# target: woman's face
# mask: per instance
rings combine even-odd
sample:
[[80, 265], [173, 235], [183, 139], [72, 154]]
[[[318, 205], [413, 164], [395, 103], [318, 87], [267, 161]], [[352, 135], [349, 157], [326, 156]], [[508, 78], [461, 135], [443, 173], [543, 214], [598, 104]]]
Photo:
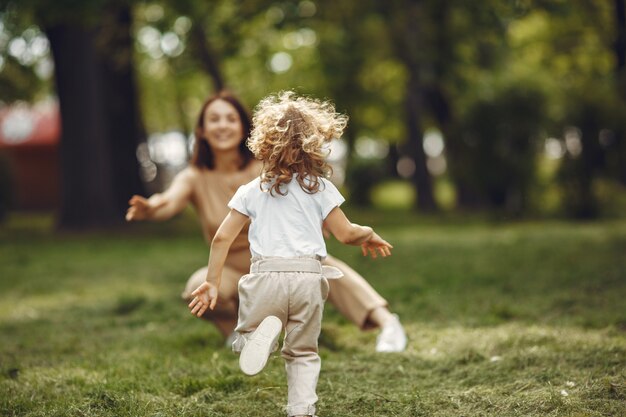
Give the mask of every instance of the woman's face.
[[238, 147], [243, 137], [243, 126], [239, 114], [234, 106], [225, 100], [217, 99], [210, 104], [206, 109], [203, 116], [204, 135], [210, 146], [215, 151], [224, 151], [233, 149]]

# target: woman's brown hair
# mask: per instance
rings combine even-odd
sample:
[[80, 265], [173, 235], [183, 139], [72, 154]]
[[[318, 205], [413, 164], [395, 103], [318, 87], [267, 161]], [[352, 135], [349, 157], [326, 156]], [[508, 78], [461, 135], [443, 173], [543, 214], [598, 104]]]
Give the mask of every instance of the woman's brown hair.
[[208, 98], [204, 103], [198, 116], [194, 131], [195, 137], [195, 142], [193, 152], [191, 159], [191, 164], [199, 168], [213, 169], [215, 165], [214, 156], [213, 152], [208, 142], [204, 136], [204, 115], [208, 106], [217, 100], [222, 100], [227, 102], [235, 108], [241, 120], [243, 136], [239, 146], [239, 150], [242, 160], [240, 169], [245, 168], [253, 158], [253, 155], [246, 145], [246, 139], [249, 135], [251, 130], [251, 122], [248, 112], [243, 104], [231, 93], [227, 91], [221, 91], [216, 94]]

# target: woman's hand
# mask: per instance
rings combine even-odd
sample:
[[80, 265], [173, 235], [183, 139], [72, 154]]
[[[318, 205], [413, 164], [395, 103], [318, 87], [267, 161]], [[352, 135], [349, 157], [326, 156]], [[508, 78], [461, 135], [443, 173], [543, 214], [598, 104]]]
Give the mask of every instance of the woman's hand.
[[194, 297], [188, 306], [191, 311], [191, 314], [201, 317], [208, 308], [212, 310], [214, 309], [218, 298], [218, 288], [213, 284], [204, 281], [195, 291], [191, 292]]
[[165, 200], [155, 202], [138, 195], [134, 195], [129, 201], [130, 206], [128, 209], [125, 217], [127, 221], [139, 221], [149, 219], [154, 211], [166, 204]]
[[377, 258], [377, 250], [382, 257], [390, 256], [393, 246], [383, 239], [376, 233], [373, 231], [371, 237], [366, 241], [361, 244], [361, 247], [363, 256], [370, 254], [373, 259]]

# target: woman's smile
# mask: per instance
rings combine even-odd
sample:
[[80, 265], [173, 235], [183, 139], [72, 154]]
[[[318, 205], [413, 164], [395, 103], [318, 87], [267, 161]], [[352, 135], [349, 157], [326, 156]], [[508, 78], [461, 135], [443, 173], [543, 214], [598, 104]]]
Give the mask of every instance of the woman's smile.
[[243, 138], [243, 128], [241, 120], [236, 108], [226, 101], [222, 100], [216, 100], [206, 108], [204, 116], [204, 132], [206, 139], [213, 150], [218, 151], [223, 151], [237, 148]]

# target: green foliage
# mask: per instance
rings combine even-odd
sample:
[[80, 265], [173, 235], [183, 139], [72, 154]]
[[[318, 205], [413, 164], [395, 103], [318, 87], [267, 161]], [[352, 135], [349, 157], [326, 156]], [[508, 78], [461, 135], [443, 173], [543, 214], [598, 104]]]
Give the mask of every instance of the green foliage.
[[[601, 131], [610, 131], [618, 138], [623, 129], [614, 116], [620, 114], [622, 106], [614, 82], [614, 57], [611, 49], [614, 21], [612, 6], [608, 2], [593, 8], [586, 2], [551, 3], [517, 3], [515, 10], [498, 9], [494, 16], [506, 17], [510, 13], [503, 26], [497, 26], [491, 31], [479, 31], [477, 38], [485, 36], [493, 41], [488, 50], [498, 58], [487, 65], [466, 66], [457, 75], [455, 86], [459, 116], [459, 130], [451, 139], [454, 145], [462, 142], [463, 131], [469, 128], [469, 119], [476, 116], [476, 103], [497, 102], [498, 96], [513, 86], [519, 90], [530, 89], [540, 96], [541, 114], [530, 108], [532, 114], [515, 114], [497, 109], [489, 110], [494, 126], [484, 125], [490, 130], [512, 118], [527, 118], [526, 123], [536, 126], [535, 143], [540, 146], [546, 137], [562, 138], [569, 128], [581, 129], [585, 112], [577, 110], [587, 106], [592, 114], [606, 113], [604, 117], [595, 121], [595, 130], [585, 133], [587, 143], [577, 163], [572, 163], [569, 154], [559, 162], [559, 178], [544, 179], [544, 183], [557, 180], [563, 185], [557, 205], [562, 206], [563, 212], [597, 214], [604, 202], [598, 201], [590, 184], [598, 181], [598, 175], [608, 175], [619, 179], [617, 165], [623, 160], [617, 139], [612, 147], [601, 152], [611, 167], [610, 174], [604, 169], [583, 170], [581, 161], [597, 159], [598, 137]], [[512, 189], [520, 187], [511, 177], [526, 171], [522, 177], [530, 178], [546, 174], [538, 171], [534, 161], [540, 158], [541, 146], [530, 147], [531, 154], [525, 152], [502, 165], [496, 147], [487, 150], [480, 166], [466, 166], [464, 160], [465, 146], [450, 155], [450, 164], [457, 186], [465, 188], [464, 178], [476, 178], [486, 184], [500, 181]], [[466, 40], [457, 47], [459, 55], [469, 62], [484, 62], [476, 54], [482, 49], [476, 49], [473, 40]], [[471, 12], [464, 14], [457, 10], [455, 16], [457, 28], [462, 28], [465, 20], [481, 22], [483, 15]], [[538, 182], [530, 181], [521, 196], [531, 196], [541, 190]], [[526, 211], [534, 209], [535, 201], [529, 200], [520, 207]], [[498, 42], [494, 41], [493, 37], [500, 30], [502, 39]], [[590, 100], [598, 105], [587, 104]]]
[[20, 14], [25, 13], [32, 13], [37, 23], [43, 27], [54, 25], [64, 22], [70, 22], [87, 26], [92, 26], [98, 23], [101, 11], [105, 8], [117, 4], [134, 4], [135, 0], [18, 0], [3, 0], [0, 6], [0, 10], [5, 9]]
[[370, 195], [372, 205], [377, 208], [382, 209], [410, 210], [414, 206], [415, 200], [415, 190], [411, 183], [407, 181], [392, 180], [390, 181], [383, 181], [376, 184], [372, 189]]
[[384, 160], [376, 159], [369, 159], [355, 158], [349, 166], [346, 175], [347, 184], [350, 184], [349, 195], [351, 203], [360, 206], [369, 206], [371, 203], [371, 194], [374, 186], [386, 178], [386, 165]]
[[475, 194], [483, 205], [504, 209], [517, 214], [522, 213], [528, 204], [527, 197], [535, 175], [535, 158], [539, 133], [545, 117], [545, 100], [540, 91], [527, 85], [509, 87], [490, 98], [480, 100], [470, 106], [464, 119], [460, 121], [459, 136], [463, 142], [456, 145], [458, 150], [452, 167], [455, 180], [465, 184], [470, 191]]
[[624, 107], [597, 84], [593, 87], [589, 86], [580, 92], [571, 91], [573, 99], [568, 107], [565, 121], [569, 123], [566, 141], [573, 141], [574, 148], [567, 152], [557, 177], [564, 191], [563, 203], [565, 211], [571, 216], [579, 218], [593, 218], [599, 216], [600, 204], [594, 183], [599, 176], [607, 173], [607, 161], [612, 152], [617, 152], [614, 136], [623, 128], [622, 116]]
[[12, 57], [7, 57], [4, 66], [0, 79], [0, 89], [3, 95], [2, 100], [11, 103], [17, 101], [27, 101], [32, 102], [41, 92], [43, 82], [36, 75], [31, 67], [27, 67], [20, 64]]
[[[21, 39], [25, 45], [31, 44], [35, 41], [41, 41], [42, 34], [40, 29], [36, 26], [36, 20], [32, 12], [27, 9], [16, 8], [15, 4], [11, 3], [4, 6], [0, 5], [0, 105], [12, 103], [16, 101], [24, 101], [33, 102], [45, 98], [51, 92], [52, 87], [46, 71], [40, 69], [48, 65], [48, 56], [42, 56], [40, 51], [38, 55], [32, 54], [21, 60], [10, 54], [9, 49], [10, 43], [17, 38]], [[47, 75], [40, 75], [43, 71]]]
[[[616, 75], [614, 44], [616, 19], [614, 2], [564, 1], [506, 1], [460, 2], [436, 0], [419, 1], [395, 0], [384, 3], [374, 1], [294, 2], [212, 0], [133, 1], [136, 70], [140, 91], [142, 116], [148, 133], [179, 130], [190, 134], [202, 101], [215, 90], [214, 76], [210, 74], [205, 54], [211, 55], [228, 88], [239, 94], [251, 109], [260, 98], [276, 90], [291, 89], [336, 101], [338, 110], [351, 116], [346, 138], [350, 148], [359, 137], [366, 136], [400, 144], [408, 140], [404, 112], [410, 77], [420, 81], [412, 87], [421, 89], [420, 129], [436, 127], [446, 136], [449, 175], [462, 198], [456, 198], [460, 208], [467, 204], [465, 193], [473, 191], [481, 206], [504, 207], [518, 214], [535, 210], [531, 196], [544, 193], [534, 178], [543, 175], [535, 162], [542, 159], [540, 142], [548, 137], [562, 138], [569, 125], [585, 131], [583, 141], [596, 136], [608, 129], [615, 134], [615, 144], [601, 151], [603, 161], [599, 170], [585, 171], [565, 157], [556, 177], [545, 178], [545, 183], [557, 180], [563, 185], [555, 197], [564, 212], [602, 213], [606, 202], [572, 184], [584, 183], [586, 174], [594, 176], [589, 181], [625, 181], [626, 128], [617, 121], [625, 106]], [[118, 3], [112, 0], [6, 0], [0, 3], [0, 95], [5, 102], [40, 99], [53, 91], [53, 80], [38, 75], [37, 63], [24, 64], [7, 52], [10, 40], [59, 22], [99, 23], [104, 9]], [[595, 121], [594, 133], [580, 125], [585, 110], [595, 108], [612, 116]], [[166, 54], [162, 46], [165, 40], [178, 42], [179, 48]], [[470, 136], [481, 138], [473, 148], [463, 139]], [[276, 67], [281, 58], [291, 64]], [[583, 153], [596, 147], [590, 141]], [[527, 106], [535, 99], [538, 107]], [[533, 139], [525, 143], [524, 134]]]

